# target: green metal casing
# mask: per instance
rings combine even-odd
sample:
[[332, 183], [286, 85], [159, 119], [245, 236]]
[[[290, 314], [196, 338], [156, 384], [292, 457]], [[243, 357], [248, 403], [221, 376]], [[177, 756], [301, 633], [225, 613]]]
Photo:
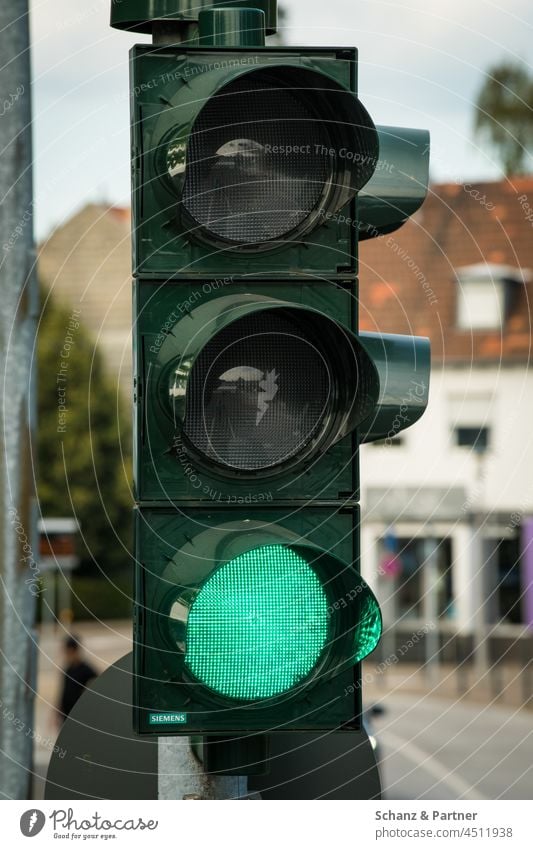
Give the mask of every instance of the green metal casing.
[[308, 469], [299, 469], [298, 474], [292, 469], [269, 476], [259, 474], [246, 479], [217, 472], [216, 467], [199, 464], [188, 451], [161, 399], [161, 389], [159, 384], [161, 348], [171, 332], [171, 339], [180, 337], [180, 326], [191, 323], [190, 315], [206, 304], [217, 304], [229, 291], [235, 296], [271, 297], [276, 295], [286, 301], [320, 311], [354, 331], [357, 308], [353, 291], [317, 281], [273, 283], [269, 281], [249, 283], [245, 281], [235, 282], [218, 278], [213, 281], [174, 284], [138, 281], [134, 285], [136, 390], [135, 395], [136, 436], [134, 469], [136, 498], [143, 502], [168, 498], [181, 501], [254, 504], [312, 499], [358, 498], [356, 444], [353, 432], [334, 445], [322, 456], [309, 463]]
[[[328, 499], [358, 500], [357, 440], [367, 442], [383, 439], [413, 424], [422, 414], [427, 404], [429, 384], [429, 343], [423, 338], [356, 333], [357, 300], [355, 286], [314, 281], [277, 283], [270, 281], [236, 282], [230, 277], [195, 283], [162, 283], [137, 280], [134, 284], [135, 348], [135, 409], [134, 482], [136, 499], [142, 502], [169, 499], [180, 501], [253, 504]], [[252, 311], [277, 308], [297, 309], [303, 317], [317, 317], [317, 338], [334, 332], [331, 348], [340, 354], [336, 371], [342, 370], [344, 385], [354, 378], [354, 398], [359, 388], [359, 398], [328, 448], [305, 462], [281, 467], [269, 474], [231, 475], [194, 456], [180, 430], [187, 404], [187, 378], [198, 352], [225, 325]], [[178, 366], [183, 376], [183, 414], [177, 417], [168, 404], [168, 376]], [[341, 394], [331, 412], [341, 415], [347, 401]], [[352, 350], [353, 368], [367, 376], [355, 378], [350, 367]]]
[[358, 200], [359, 235], [360, 239], [373, 238], [392, 232], [397, 229], [420, 208], [427, 194], [429, 178], [429, 160], [430, 140], [428, 131], [416, 129], [381, 126], [377, 127], [379, 139], [379, 159], [374, 174], [360, 192]]
[[[131, 53], [133, 205], [133, 274], [177, 279], [226, 274], [284, 276], [287, 272], [330, 275], [356, 273], [357, 240], [381, 236], [399, 228], [422, 204], [427, 193], [429, 174], [429, 134], [424, 130], [379, 126], [373, 142], [370, 128], [356, 130], [356, 126], [369, 118], [356, 97], [356, 50], [346, 49], [232, 48], [169, 46], [156, 48], [146, 45], [134, 47]], [[294, 85], [307, 74], [317, 101], [338, 97], [337, 114], [341, 106], [349, 111], [338, 125], [353, 123], [353, 140], [339, 141], [334, 156], [347, 167], [357, 168], [358, 133], [366, 132], [366, 155], [358, 161], [375, 159], [375, 169], [364, 176], [357, 200], [352, 195], [340, 209], [320, 209], [315, 217], [315, 228], [298, 239], [279, 243], [265, 251], [240, 253], [220, 245], [202, 243], [191, 223], [181, 218], [179, 198], [166, 180], [162, 149], [171, 136], [179, 138], [185, 164], [187, 140], [203, 105], [239, 76], [249, 78], [252, 86], [254, 73], [294, 74]], [[216, 10], [206, 11], [205, 41], [217, 43]], [[240, 39], [253, 38], [253, 28], [240, 33]], [[255, 19], [251, 10], [239, 10], [250, 14], [250, 27]], [[221, 30], [220, 43], [226, 38]]]
[[[329, 572], [324, 577], [333, 617], [344, 616], [352, 628], [370, 591], [364, 589], [356, 604], [346, 602], [351, 587], [362, 586], [359, 557], [359, 443], [390, 438], [419, 419], [427, 405], [429, 386], [429, 343], [426, 339], [359, 332], [357, 264], [358, 239], [378, 237], [397, 228], [420, 206], [427, 192], [429, 143], [426, 131], [375, 126], [357, 97], [357, 50], [350, 48], [265, 47], [263, 35], [277, 31], [276, 0], [196, 0], [123, 0], [112, 5], [112, 26], [151, 33], [155, 23], [175, 23], [182, 43], [135, 46], [130, 53], [134, 310], [134, 486], [135, 492], [134, 729], [142, 735], [239, 734], [296, 730], [351, 731], [361, 728], [361, 663], [352, 661], [339, 637], [318, 676], [279, 698], [248, 705], [217, 697], [188, 677], [170, 633], [186, 640], [186, 627], [169, 622], [169, 592], [200, 587], [207, 573], [250, 545], [279, 538], [321, 551]], [[334, 208], [323, 207], [299, 236], [247, 251], [210, 243], [181, 214], [179, 188], [186, 175], [188, 140], [203, 107], [233, 80], [263, 72], [314, 99], [317, 111], [328, 110], [343, 129], [335, 156], [344, 163]], [[266, 473], [235, 474], [193, 454], [179, 426], [187, 403], [187, 380], [199, 352], [228, 321], [228, 303], [237, 316], [265, 309], [288, 309], [325, 344], [335, 338], [340, 390], [330, 408], [336, 426], [310, 456]], [[178, 400], [170, 412], [167, 382], [172, 369], [182, 375]], [[168, 141], [177, 151], [177, 187], [168, 181]]]
[[[320, 75], [327, 85], [338, 87], [339, 95], [356, 107], [356, 51], [351, 49], [325, 49], [315, 48], [290, 50], [286, 48], [246, 49], [208, 49], [180, 47], [155, 47], [142, 45], [132, 48], [130, 64], [132, 97], [133, 271], [136, 276], [177, 279], [225, 275], [286, 277], [287, 273], [330, 276], [356, 272], [357, 218], [354, 198], [326, 220], [326, 209], [318, 213], [317, 228], [299, 241], [280, 243], [267, 251], [239, 253], [233, 250], [202, 243], [190, 225], [179, 219], [179, 200], [166, 183], [161, 147], [168, 134], [179, 134], [185, 157], [187, 138], [203, 105], [222, 88], [237, 77], [260, 71], [301, 73]], [[318, 83], [316, 97], [320, 96]]]
[[111, 7], [111, 27], [135, 32], [152, 33], [154, 22], [197, 23], [202, 10], [220, 7], [228, 9], [259, 9], [263, 11], [265, 18], [267, 35], [274, 34], [277, 30], [277, 0], [112, 0]]

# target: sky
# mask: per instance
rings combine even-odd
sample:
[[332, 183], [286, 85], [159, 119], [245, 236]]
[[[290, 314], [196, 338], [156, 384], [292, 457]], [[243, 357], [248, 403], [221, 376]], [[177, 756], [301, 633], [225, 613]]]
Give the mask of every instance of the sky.
[[[287, 44], [359, 47], [359, 94], [376, 124], [403, 125], [430, 129], [432, 139], [431, 176], [434, 181], [469, 181], [500, 178], [501, 172], [490, 149], [479, 147], [472, 130], [475, 98], [490, 66], [502, 60], [519, 60], [533, 64], [533, 6], [530, 0], [352, 0], [284, 0], [288, 15], [283, 35]], [[33, 82], [36, 235], [39, 240], [88, 201], [130, 205], [128, 50], [133, 44], [150, 38], [114, 30], [109, 27], [110, 0], [30, 0]]]

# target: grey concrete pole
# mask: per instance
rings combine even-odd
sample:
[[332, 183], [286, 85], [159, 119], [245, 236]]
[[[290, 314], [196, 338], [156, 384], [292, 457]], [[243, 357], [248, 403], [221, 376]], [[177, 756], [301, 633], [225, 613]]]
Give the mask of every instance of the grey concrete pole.
[[477, 682], [487, 678], [490, 668], [488, 625], [487, 621], [488, 599], [487, 573], [488, 567], [485, 555], [486, 513], [484, 509], [484, 474], [485, 452], [481, 451], [476, 453], [477, 459], [477, 472], [476, 479], [477, 505], [472, 515], [472, 540], [471, 544], [472, 562], [472, 588], [474, 600], [473, 609], [474, 665], [475, 680]]
[[27, 798], [31, 772], [34, 668], [35, 654], [32, 631], [37, 590], [38, 564], [32, 461], [33, 432], [35, 419], [35, 395], [31, 365], [35, 338], [38, 301], [34, 271], [30, 72], [28, 0], [0, 0], [0, 560], [0, 798]]
[[241, 799], [247, 796], [247, 777], [207, 775], [193, 753], [189, 737], [163, 737], [159, 740], [158, 753], [158, 798], [168, 800], [202, 799], [215, 800]]
[[425, 676], [428, 686], [435, 687], [439, 680], [439, 645], [440, 641], [438, 624], [438, 584], [439, 580], [438, 561], [438, 543], [431, 529], [429, 529], [430, 536], [424, 540], [423, 600], [423, 613], [425, 625], [434, 625], [425, 636]]

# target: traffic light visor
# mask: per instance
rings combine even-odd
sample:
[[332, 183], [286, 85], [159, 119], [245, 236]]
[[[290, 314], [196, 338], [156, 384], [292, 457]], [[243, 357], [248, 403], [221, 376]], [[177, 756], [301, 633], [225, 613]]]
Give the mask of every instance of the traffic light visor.
[[[222, 85], [219, 76], [208, 97], [200, 100], [193, 79], [188, 104], [183, 103], [184, 94], [177, 98], [181, 114], [190, 113], [190, 124], [178, 123], [174, 108], [169, 108], [161, 120], [161, 127], [166, 126], [159, 148], [161, 167], [167, 185], [179, 199], [179, 214], [186, 220], [191, 235], [224, 246], [247, 251], [272, 247], [280, 241], [295, 239], [324, 222], [324, 216], [342, 208], [370, 178], [375, 168], [378, 154], [378, 138], [374, 124], [359, 100], [327, 75], [301, 66], [275, 66], [237, 73]], [[201, 80], [203, 92], [208, 82]]]
[[181, 320], [167, 336], [159, 354], [159, 395], [166, 418], [171, 417], [174, 435], [178, 432], [186, 448], [199, 460], [234, 474], [283, 471], [289, 462], [299, 464], [318, 450], [323, 451], [355, 428], [374, 408], [379, 389], [375, 369], [359, 339], [345, 327], [317, 310], [263, 296], [245, 295], [221, 297], [198, 307]]

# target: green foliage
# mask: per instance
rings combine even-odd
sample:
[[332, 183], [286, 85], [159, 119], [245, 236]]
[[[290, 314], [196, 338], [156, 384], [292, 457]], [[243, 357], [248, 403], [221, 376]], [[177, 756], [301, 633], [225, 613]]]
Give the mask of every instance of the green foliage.
[[526, 172], [531, 169], [532, 158], [527, 154], [533, 148], [533, 77], [524, 65], [503, 62], [489, 69], [486, 80], [478, 95], [475, 114], [475, 131], [479, 138], [487, 141], [494, 149], [507, 176]]
[[73, 573], [71, 584], [72, 590], [72, 607], [74, 622], [93, 618], [99, 620], [122, 619], [126, 620], [131, 618], [132, 610], [132, 576], [131, 571], [125, 572], [119, 572], [107, 581], [100, 578], [87, 577], [77, 572]]
[[100, 353], [82, 324], [79, 312], [71, 312], [56, 304], [47, 292], [43, 292], [37, 346], [38, 370], [38, 492], [41, 516], [46, 517], [76, 517], [81, 525], [81, 537], [79, 551], [81, 558], [80, 575], [105, 575], [127, 569], [130, 565], [132, 499], [130, 492], [131, 440], [129, 411], [124, 412], [122, 400], [111, 380], [105, 373]]

